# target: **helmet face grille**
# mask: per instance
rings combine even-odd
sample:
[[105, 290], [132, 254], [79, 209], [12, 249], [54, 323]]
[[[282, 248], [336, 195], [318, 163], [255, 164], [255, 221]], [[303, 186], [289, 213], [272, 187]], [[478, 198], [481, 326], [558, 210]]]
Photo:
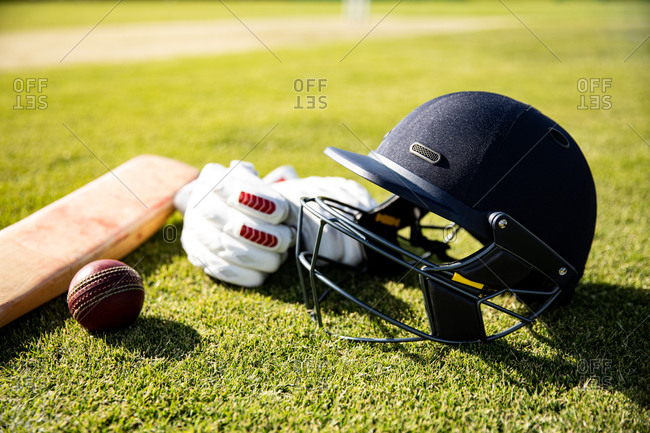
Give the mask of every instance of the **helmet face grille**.
[[[297, 232], [296, 251], [297, 266], [305, 304], [314, 320], [330, 335], [361, 342], [400, 342], [430, 340], [445, 343], [469, 343], [490, 341], [504, 336], [530, 323], [553, 303], [562, 294], [561, 281], [564, 277], [557, 274], [557, 265], [566, 263], [510, 216], [495, 211], [489, 218], [493, 234], [492, 242], [466, 257], [449, 262], [431, 263], [411, 231], [409, 238], [401, 236], [399, 244], [374, 233], [374, 228], [359, 223], [374, 213], [352, 208], [331, 198], [302, 198]], [[321, 239], [326, 229], [335, 231], [349, 241], [359, 243], [367, 252], [372, 251], [384, 259], [382, 271], [388, 269], [387, 261], [393, 262], [398, 271], [392, 276], [402, 275], [397, 284], [391, 276], [375, 272], [367, 263], [360, 267], [352, 267], [329, 257], [318, 241], [312, 245], [305, 244], [303, 225], [305, 218], [320, 220], [317, 239]], [[403, 210], [405, 202], [392, 199], [378, 206], [382, 213], [394, 205]], [[443, 227], [417, 224], [410, 228], [421, 232], [422, 228], [439, 229]], [[497, 223], [507, 217], [507, 228], [501, 228]], [[418, 212], [412, 216], [419, 222], [426, 217]], [[369, 279], [359, 279], [357, 273], [368, 272]], [[536, 269], [532, 263], [540, 263], [545, 269]], [[521, 295], [530, 296], [528, 301], [521, 300]], [[377, 318], [396, 327], [388, 327]], [[577, 277], [575, 270], [570, 269], [573, 276]]]
[[415, 142], [409, 147], [409, 152], [427, 161], [432, 164], [436, 164], [440, 161], [441, 157], [439, 153], [432, 150], [428, 148], [417, 142]]

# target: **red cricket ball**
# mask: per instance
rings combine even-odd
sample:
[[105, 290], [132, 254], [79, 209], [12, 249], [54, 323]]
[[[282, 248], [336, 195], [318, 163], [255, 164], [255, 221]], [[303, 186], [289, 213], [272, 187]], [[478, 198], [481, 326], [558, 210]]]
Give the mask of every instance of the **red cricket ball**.
[[144, 300], [144, 287], [140, 275], [131, 267], [117, 260], [104, 259], [92, 262], [86, 265], [79, 270], [70, 282], [67, 300], [69, 309], [75, 320], [90, 331], [101, 331], [121, 328], [132, 324], [137, 318], [142, 308]]

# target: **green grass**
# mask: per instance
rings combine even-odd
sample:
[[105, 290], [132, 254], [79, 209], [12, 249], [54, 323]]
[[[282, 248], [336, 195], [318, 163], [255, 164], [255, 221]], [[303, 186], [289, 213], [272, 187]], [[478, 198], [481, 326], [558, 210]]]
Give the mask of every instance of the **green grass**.
[[[103, 25], [145, 22], [233, 19], [233, 14], [250, 19], [267, 17], [340, 16], [343, 9], [339, 0], [317, 0], [313, 1], [291, 0], [278, 1], [236, 0], [217, 2], [168, 0], [163, 3], [143, 0], [121, 1], [104, 0], [83, 2], [67, 1], [32, 1], [28, 2], [0, 1], [0, 32], [78, 26], [91, 28], [101, 19]], [[403, 1], [396, 7], [397, 1], [385, 0], [373, 0], [370, 5], [374, 23], [388, 14], [392, 17], [445, 16], [488, 16], [510, 14], [501, 2], [491, 0], [453, 1]], [[540, 19], [547, 27], [559, 24], [575, 24], [575, 17], [583, 15], [589, 2], [579, 1], [556, 1], [550, 9], [548, 1], [529, 1], [525, 2], [503, 2], [529, 24]], [[621, 19], [642, 21], [644, 17], [629, 13], [635, 10], [643, 12], [643, 2], [620, 2], [589, 10], [588, 17], [602, 20]]]
[[[144, 310], [135, 326], [115, 333], [89, 336], [70, 316], [62, 296], [0, 330], [0, 431], [264, 431], [291, 430], [360, 431], [649, 431], [650, 242], [650, 145], [648, 72], [650, 61], [648, 41], [626, 58], [649, 35], [649, 3], [563, 2], [507, 3], [562, 61], [558, 61], [525, 27], [465, 34], [375, 40], [370, 34], [344, 61], [338, 62], [357, 41], [302, 48], [272, 47], [282, 63], [263, 49], [251, 53], [118, 65], [84, 65], [0, 72], [0, 228], [8, 225], [106, 172], [92, 154], [62, 124], [66, 124], [112, 168], [138, 153], [158, 153], [197, 165], [240, 158], [277, 123], [277, 127], [247, 157], [264, 173], [281, 164], [292, 163], [301, 174], [354, 176], [320, 153], [331, 144], [360, 152], [377, 145], [387, 130], [418, 105], [438, 95], [459, 90], [491, 90], [531, 103], [569, 130], [584, 151], [595, 177], [599, 202], [598, 227], [586, 273], [571, 304], [545, 313], [536, 324], [492, 344], [455, 347], [431, 343], [392, 345], [351, 344], [334, 339], [315, 328], [304, 309], [294, 264], [291, 260], [261, 288], [248, 289], [218, 284], [190, 265], [178, 242], [166, 243], [161, 232], [124, 259], [143, 275], [147, 293]], [[13, 8], [31, 13], [10, 25], [15, 29], [61, 25], [93, 25], [113, 3], [81, 4], [75, 17], [70, 3], [0, 4], [1, 30], [10, 27], [3, 12]], [[122, 21], [214, 18], [203, 11], [223, 6], [198, 3], [187, 6], [124, 2], [110, 17]], [[435, 8], [448, 15], [502, 15], [518, 22], [499, 2], [402, 3], [394, 12], [404, 16], [432, 14]], [[15, 110], [14, 78], [47, 77], [47, 110]], [[611, 110], [581, 110], [577, 81], [582, 78], [612, 78]], [[296, 110], [295, 78], [326, 77], [326, 110]], [[337, 4], [316, 2], [296, 5], [299, 14], [338, 14]], [[249, 4], [231, 3], [243, 18], [276, 14]], [[378, 2], [377, 16], [395, 4]], [[59, 11], [70, 16], [68, 21], [50, 18]], [[182, 228], [182, 218], [177, 214], [168, 222]], [[376, 197], [386, 194], [370, 187]], [[392, 288], [395, 282], [378, 282]]]
[[125, 1], [116, 6], [118, 1], [105, 1], [81, 2], [38, 2], [34, 3], [14, 2], [0, 2], [0, 29], [5, 30], [36, 29], [75, 26], [94, 26], [100, 18], [105, 17], [104, 24], [118, 24], [138, 22], [183, 21], [214, 19], [232, 19], [232, 14], [227, 8], [248, 18], [255, 17], [315, 15], [336, 15], [340, 13], [340, 4], [333, 2], [322, 2], [270, 1], [266, 2], [254, 1], [215, 2], [195, 1], [169, 1], [164, 3], [148, 1]]

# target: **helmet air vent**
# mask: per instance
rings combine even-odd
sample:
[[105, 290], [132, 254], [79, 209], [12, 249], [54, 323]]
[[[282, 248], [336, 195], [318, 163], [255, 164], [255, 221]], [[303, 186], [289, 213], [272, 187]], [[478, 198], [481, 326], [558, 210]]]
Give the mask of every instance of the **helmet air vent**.
[[409, 152], [419, 157], [432, 164], [437, 164], [441, 159], [441, 155], [437, 152], [433, 150], [426, 147], [420, 143], [415, 142], [410, 145]]
[[557, 129], [553, 128], [549, 128], [549, 133], [556, 143], [565, 148], [569, 148], [570, 147], [570, 143], [566, 136], [560, 131]]

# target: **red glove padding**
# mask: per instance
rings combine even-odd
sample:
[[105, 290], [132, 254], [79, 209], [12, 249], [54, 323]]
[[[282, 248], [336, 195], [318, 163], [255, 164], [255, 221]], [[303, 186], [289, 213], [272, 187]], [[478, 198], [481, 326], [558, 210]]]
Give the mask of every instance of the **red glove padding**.
[[[196, 181], [182, 189], [175, 198], [175, 204], [184, 214], [184, 224], [181, 241], [190, 261], [209, 275], [225, 282], [249, 287], [261, 285], [269, 273], [275, 272], [287, 257], [287, 249], [293, 245], [296, 237], [295, 228], [301, 197], [326, 196], [363, 209], [369, 209], [377, 205], [365, 188], [353, 181], [338, 177], [298, 179], [294, 169], [287, 166], [280, 167], [269, 174], [264, 180], [259, 178], [252, 164], [240, 161], [232, 161], [230, 169], [218, 164], [206, 164]], [[352, 265], [359, 264], [363, 259], [363, 249], [358, 243], [334, 230], [324, 232], [320, 255]], [[303, 226], [305, 242], [313, 245], [318, 229], [318, 223], [307, 218]]]

